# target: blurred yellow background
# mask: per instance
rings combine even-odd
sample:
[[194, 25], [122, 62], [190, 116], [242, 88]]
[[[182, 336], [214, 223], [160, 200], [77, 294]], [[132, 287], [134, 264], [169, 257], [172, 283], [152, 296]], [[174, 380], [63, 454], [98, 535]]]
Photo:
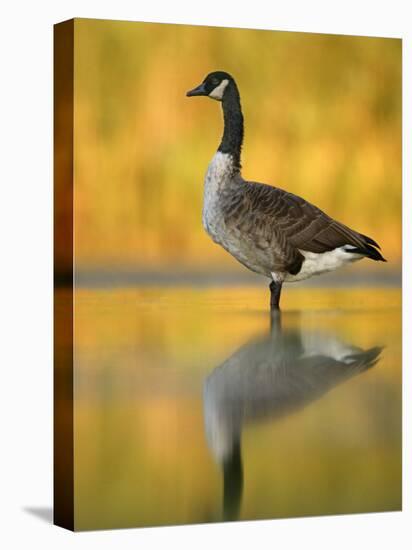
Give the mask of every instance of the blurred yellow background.
[[221, 105], [206, 98], [187, 99], [184, 92], [201, 82], [207, 73], [214, 70], [224, 70], [233, 74], [239, 86], [245, 119], [245, 139], [242, 165], [244, 178], [273, 184], [305, 197], [334, 217], [377, 240], [392, 266], [401, 260], [401, 42], [396, 39], [324, 35], [299, 33], [75, 19], [75, 79], [74, 94], [75, 116], [75, 252], [77, 269], [102, 268], [224, 270], [245, 270], [204, 233], [201, 222], [203, 179], [208, 163], [219, 143], [222, 131]]

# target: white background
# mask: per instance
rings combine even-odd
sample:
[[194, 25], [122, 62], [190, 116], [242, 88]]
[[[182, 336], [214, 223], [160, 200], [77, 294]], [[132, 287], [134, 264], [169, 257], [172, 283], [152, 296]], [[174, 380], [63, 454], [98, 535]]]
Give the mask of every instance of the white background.
[[[7, 549], [34, 547], [49, 548], [186, 548], [259, 547], [335, 549], [386, 548], [402, 549], [407, 547], [408, 524], [411, 520], [411, 449], [409, 433], [411, 413], [410, 338], [405, 337], [404, 372], [404, 513], [379, 514], [151, 529], [78, 533], [67, 532], [28, 512], [27, 508], [50, 509], [52, 502], [52, 24], [75, 16], [81, 17], [203, 24], [399, 37], [404, 39], [404, 213], [411, 213], [411, 67], [411, 17], [408, 10], [409, 1], [352, 0], [306, 1], [287, 0], [266, 2], [257, 0], [243, 4], [227, 0], [157, 1], [87, 0], [28, 2], [16, 0], [2, 5], [0, 37], [0, 130], [1, 134], [0, 219], [1, 264], [0, 277], [1, 353], [0, 442], [0, 546]], [[404, 216], [404, 335], [412, 334], [408, 316], [410, 305], [410, 247], [411, 221]]]

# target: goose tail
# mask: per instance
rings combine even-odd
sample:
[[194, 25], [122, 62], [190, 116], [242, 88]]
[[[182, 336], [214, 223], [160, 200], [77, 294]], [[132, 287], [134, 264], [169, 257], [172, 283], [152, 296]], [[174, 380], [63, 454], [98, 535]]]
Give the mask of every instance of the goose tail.
[[358, 246], [354, 248], [351, 248], [350, 252], [355, 253], [362, 254], [362, 255], [375, 261], [388, 262], [382, 255], [380, 251], [380, 247], [378, 243], [369, 237], [365, 235], [359, 234], [363, 242], [363, 246]]

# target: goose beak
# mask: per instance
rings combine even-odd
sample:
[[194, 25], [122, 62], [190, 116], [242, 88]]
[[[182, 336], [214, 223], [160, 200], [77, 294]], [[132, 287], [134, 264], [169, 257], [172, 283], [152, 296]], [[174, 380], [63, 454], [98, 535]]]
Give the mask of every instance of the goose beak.
[[195, 88], [187, 92], [186, 95], [187, 97], [196, 96], [204, 96], [208, 95], [205, 89], [204, 83], [201, 84]]

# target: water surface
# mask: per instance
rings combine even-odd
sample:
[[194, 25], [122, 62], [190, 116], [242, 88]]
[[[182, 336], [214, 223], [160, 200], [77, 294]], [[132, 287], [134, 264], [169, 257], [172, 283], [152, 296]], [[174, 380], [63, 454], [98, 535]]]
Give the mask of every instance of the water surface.
[[75, 300], [75, 529], [94, 529], [365, 512], [399, 510], [401, 506], [401, 318], [400, 289], [287, 289], [283, 298], [284, 311], [280, 319], [271, 319], [266, 309], [268, 296], [262, 288], [147, 288], [76, 290]]

